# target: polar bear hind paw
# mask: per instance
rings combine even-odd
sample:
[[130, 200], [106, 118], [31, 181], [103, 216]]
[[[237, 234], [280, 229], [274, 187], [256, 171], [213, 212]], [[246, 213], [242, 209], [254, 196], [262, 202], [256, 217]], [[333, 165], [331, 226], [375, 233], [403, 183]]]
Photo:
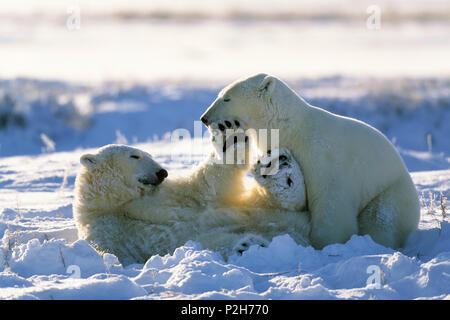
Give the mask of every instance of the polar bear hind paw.
[[306, 206], [306, 193], [303, 175], [299, 166], [287, 148], [281, 148], [279, 149], [269, 150], [258, 159], [251, 169], [251, 173], [257, 182], [270, 194], [275, 198], [281, 207], [290, 210], [304, 210]]
[[262, 247], [267, 247], [269, 243], [269, 242], [262, 237], [256, 235], [250, 234], [239, 240], [235, 246], [233, 248], [233, 252], [239, 255], [241, 255], [246, 251], [253, 245], [258, 245]]

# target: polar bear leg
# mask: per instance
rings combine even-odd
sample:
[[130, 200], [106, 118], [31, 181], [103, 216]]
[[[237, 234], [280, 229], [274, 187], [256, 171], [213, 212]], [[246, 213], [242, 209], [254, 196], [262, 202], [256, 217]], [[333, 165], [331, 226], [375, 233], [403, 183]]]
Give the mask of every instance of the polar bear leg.
[[154, 224], [139, 220], [129, 218], [124, 216], [112, 215], [95, 216], [86, 227], [86, 233], [82, 238], [88, 241], [101, 253], [111, 253], [117, 256], [119, 260], [124, 266], [133, 263], [145, 263], [152, 255], [159, 254], [163, 255], [172, 251], [178, 246], [182, 245], [186, 239], [176, 239], [173, 228], [167, 226]]
[[231, 120], [225, 120], [227, 121], [212, 123], [209, 128], [211, 135], [211, 141], [215, 150], [206, 163], [196, 174], [189, 179], [188, 183], [191, 187], [186, 187], [191, 189], [194, 184], [198, 185], [198, 190], [202, 190], [201, 194], [202, 202], [213, 202], [217, 205], [218, 204], [227, 206], [232, 205], [237, 205], [242, 202], [242, 197], [245, 191], [244, 177], [249, 167], [250, 157], [250, 137], [249, 133], [245, 131], [245, 127], [237, 121]]
[[223, 120], [225, 121], [213, 122], [210, 126], [211, 136], [211, 141], [216, 151], [216, 152], [223, 164], [236, 166], [242, 169], [247, 169], [249, 166], [250, 138], [245, 126], [236, 120]]
[[309, 209], [311, 216], [311, 231], [310, 236], [311, 242], [316, 249], [321, 249], [329, 244], [338, 243], [344, 243], [349, 240], [352, 235], [358, 233], [358, 210], [348, 196], [348, 192], [333, 187], [326, 189], [328, 193], [321, 197], [317, 198], [316, 202], [309, 203]]
[[306, 196], [304, 180], [300, 167], [291, 154], [288, 149], [281, 148], [268, 151], [259, 158], [250, 171], [258, 183], [273, 197], [280, 207], [290, 210], [297, 211], [301, 211], [306, 209]]
[[158, 188], [163, 188], [167, 186], [172, 194], [181, 195], [176, 197], [181, 198], [186, 196], [186, 191], [189, 190], [189, 198], [204, 205], [212, 204], [215, 206], [233, 206], [242, 202], [241, 198], [245, 191], [244, 177], [249, 166], [250, 142], [249, 136], [242, 124], [233, 120], [225, 120], [227, 121], [213, 123], [209, 126], [212, 144], [215, 150], [190, 176], [170, 181], [172, 184], [163, 184]]
[[405, 175], [380, 194], [368, 204], [358, 217], [359, 227], [359, 235], [369, 234], [375, 242], [395, 249], [403, 246], [411, 232], [416, 229], [420, 218], [420, 205], [417, 196], [417, 192], [409, 176]]

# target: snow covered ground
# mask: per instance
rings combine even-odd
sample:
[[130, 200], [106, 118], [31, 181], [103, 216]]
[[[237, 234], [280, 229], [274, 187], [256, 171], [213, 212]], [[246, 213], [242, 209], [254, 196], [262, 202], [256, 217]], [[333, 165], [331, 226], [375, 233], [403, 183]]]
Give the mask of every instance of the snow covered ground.
[[[306, 1], [234, 0], [150, 1], [145, 4], [138, 0], [101, 2], [57, 0], [19, 0], [0, 4], [0, 299], [176, 299], [185, 298], [220, 299], [450, 299], [450, 223], [440, 201], [450, 195], [450, 67], [449, 63], [450, 6], [446, 0], [379, 0], [382, 24], [380, 30], [369, 30], [366, 25], [368, 7], [373, 1], [310, 0]], [[255, 72], [269, 72], [280, 77], [312, 104], [342, 115], [358, 118], [381, 130], [396, 146], [411, 173], [422, 201], [420, 225], [404, 249], [397, 251], [377, 245], [368, 237], [354, 236], [347, 243], [331, 245], [320, 251], [299, 246], [287, 235], [280, 234], [265, 248], [253, 247], [242, 255], [224, 261], [218, 253], [202, 249], [197, 243], [189, 242], [164, 257], [154, 256], [144, 264], [122, 266], [112, 254], [101, 256], [85, 241], [79, 240], [72, 216], [73, 188], [81, 154], [109, 143], [126, 143], [147, 150], [174, 176], [185, 174], [207, 154], [209, 147], [207, 139], [172, 141], [170, 133], [179, 128], [187, 129], [192, 136], [205, 135], [205, 130], [197, 120], [222, 87], [238, 77]], [[69, 31], [66, 20], [77, 8], [81, 10], [81, 28]]]

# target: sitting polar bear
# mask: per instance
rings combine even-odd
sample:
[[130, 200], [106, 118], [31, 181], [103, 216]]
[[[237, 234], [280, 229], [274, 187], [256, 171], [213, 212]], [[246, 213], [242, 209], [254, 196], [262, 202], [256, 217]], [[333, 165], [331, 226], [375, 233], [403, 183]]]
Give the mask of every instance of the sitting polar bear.
[[[305, 209], [305, 194], [303, 177], [299, 168], [287, 149], [278, 150], [276, 159], [266, 154], [255, 164], [251, 171], [260, 183], [249, 189], [245, 189], [243, 178], [249, 169], [248, 152], [246, 152], [246, 164], [220, 164], [217, 158], [236, 151], [236, 142], [224, 149], [219, 143], [214, 143], [218, 152], [214, 153], [189, 176], [175, 179], [166, 179], [167, 173], [149, 154], [138, 149], [121, 145], [109, 145], [102, 148], [95, 154], [84, 154], [80, 160], [82, 167], [75, 182], [75, 193], [74, 214], [80, 238], [90, 241], [100, 252], [112, 252], [125, 264], [137, 262], [143, 263], [152, 255], [169, 253], [189, 240], [199, 241], [203, 247], [219, 251], [226, 257], [235, 253], [240, 254], [254, 244], [264, 245], [276, 235], [288, 233], [299, 244], [308, 245], [309, 214], [300, 210]], [[260, 176], [260, 169], [275, 161], [279, 169], [275, 174]]]
[[239, 80], [224, 88], [213, 103], [202, 116], [201, 120], [209, 127], [212, 123], [220, 123], [222, 128], [225, 119], [239, 122], [254, 130], [263, 129], [279, 129], [279, 146], [290, 150], [294, 158], [301, 167], [306, 186], [308, 206], [311, 217], [311, 227], [310, 240], [313, 246], [319, 248], [332, 243], [345, 242], [354, 234], [368, 234], [378, 243], [394, 248], [401, 247], [411, 232], [417, 228], [420, 214], [418, 195], [408, 172], [398, 152], [381, 132], [360, 121], [336, 115], [308, 104], [284, 83], [275, 77], [264, 74], [259, 74]]

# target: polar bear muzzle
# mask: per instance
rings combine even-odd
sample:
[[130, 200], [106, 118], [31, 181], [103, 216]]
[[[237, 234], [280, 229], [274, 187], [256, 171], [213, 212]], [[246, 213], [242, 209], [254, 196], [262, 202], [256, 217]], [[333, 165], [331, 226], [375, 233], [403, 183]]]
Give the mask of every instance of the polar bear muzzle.
[[144, 185], [151, 185], [156, 186], [162, 183], [167, 176], [168, 176], [168, 172], [164, 169], [162, 169], [157, 172], [156, 173], [156, 180], [154, 177], [150, 175], [146, 175], [138, 179], [138, 181]]

